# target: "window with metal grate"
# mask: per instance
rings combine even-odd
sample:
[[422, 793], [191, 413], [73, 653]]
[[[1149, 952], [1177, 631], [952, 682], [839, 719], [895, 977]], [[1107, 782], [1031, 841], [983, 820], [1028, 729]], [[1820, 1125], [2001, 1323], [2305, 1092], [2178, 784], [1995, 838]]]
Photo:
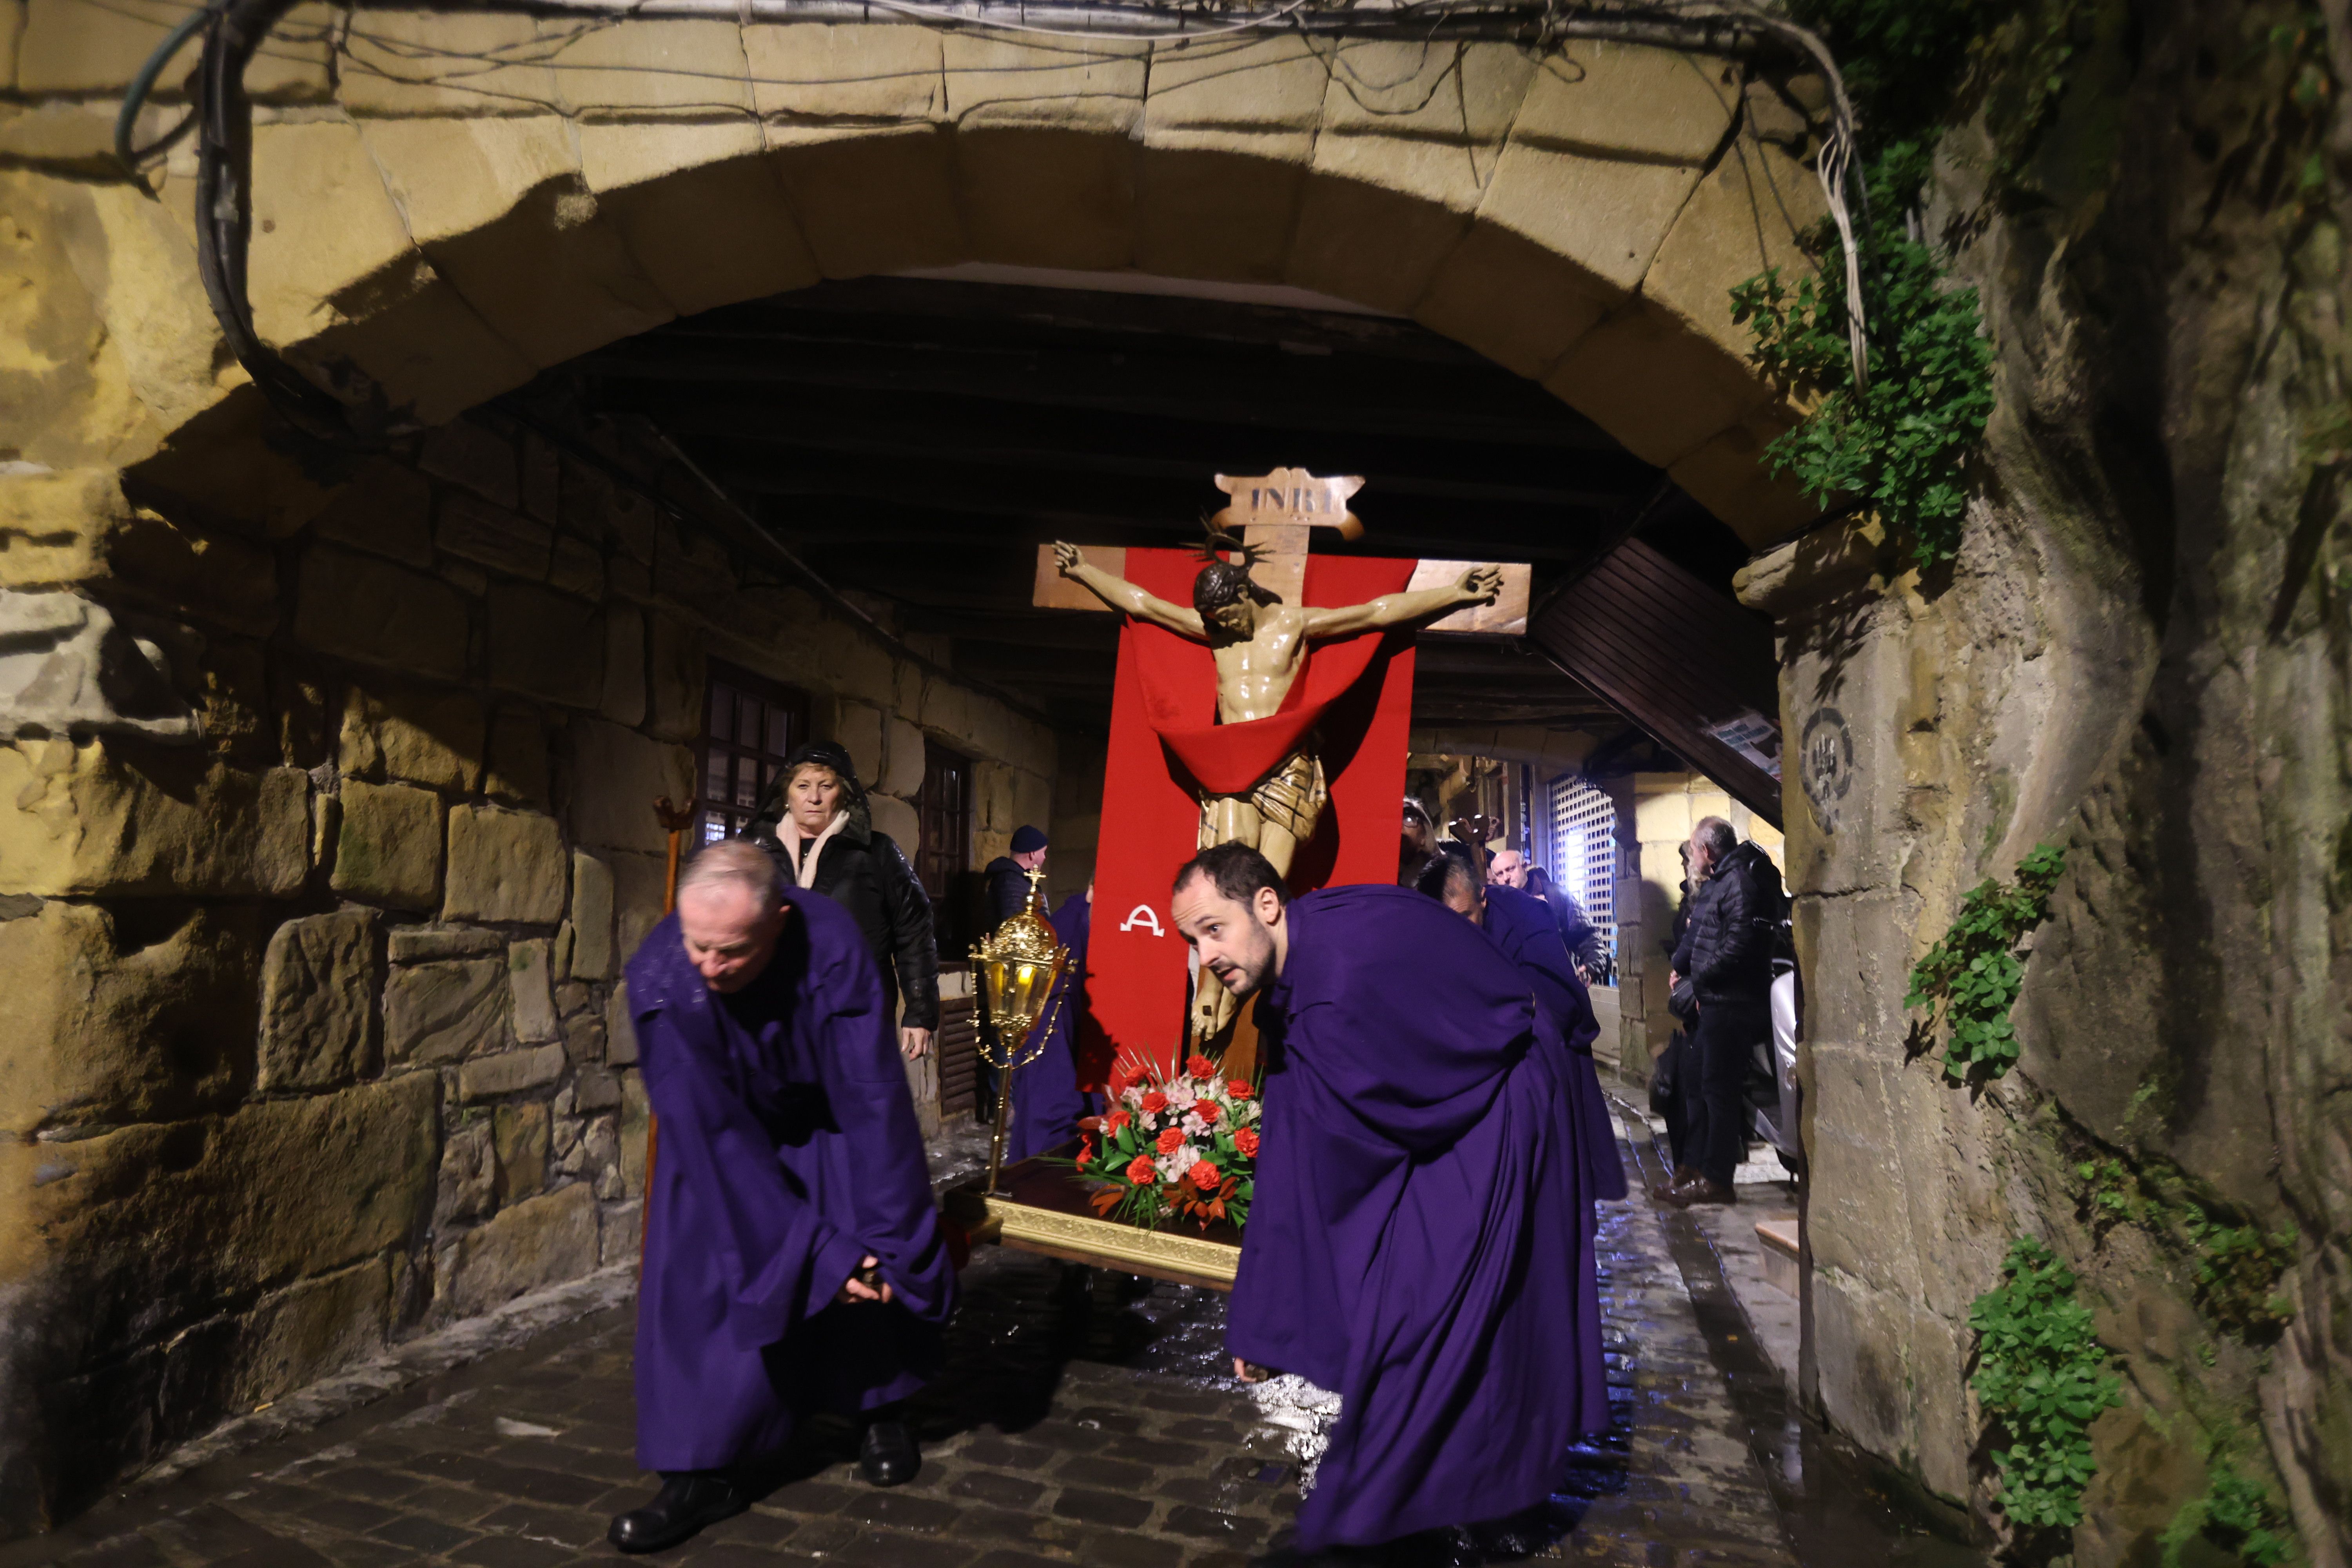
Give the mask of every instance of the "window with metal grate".
[[1617, 816], [1615, 804], [1607, 794], [1571, 773], [1554, 778], [1548, 787], [1547, 814], [1549, 869], [1553, 880], [1575, 896], [1587, 919], [1601, 933], [1610, 975], [1613, 978], [1617, 955], [1617, 928], [1614, 913], [1618, 858], [1615, 835]]
[[698, 819], [694, 828], [694, 842], [699, 846], [738, 835], [747, 826], [763, 789], [773, 780], [789, 752], [810, 737], [810, 703], [806, 693], [715, 660], [709, 667], [706, 720], [697, 791]]

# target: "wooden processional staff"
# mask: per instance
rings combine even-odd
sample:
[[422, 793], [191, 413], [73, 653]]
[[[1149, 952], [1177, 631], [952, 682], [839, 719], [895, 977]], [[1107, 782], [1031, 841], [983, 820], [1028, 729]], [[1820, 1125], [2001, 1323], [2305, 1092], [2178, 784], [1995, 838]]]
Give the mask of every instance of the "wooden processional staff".
[[[667, 835], [667, 861], [663, 910], [665, 917], [675, 911], [683, 836], [697, 816], [692, 808], [681, 809], [665, 796], [656, 798], [652, 806]], [[658, 1119], [649, 1110], [641, 1215], [640, 1268], [642, 1271], [645, 1240], [651, 1210], [650, 1197], [657, 1148]]]
[[1486, 847], [1487, 841], [1502, 833], [1503, 823], [1490, 815], [1471, 815], [1457, 818], [1447, 825], [1455, 838], [1468, 848], [1480, 881], [1486, 880], [1490, 857]]

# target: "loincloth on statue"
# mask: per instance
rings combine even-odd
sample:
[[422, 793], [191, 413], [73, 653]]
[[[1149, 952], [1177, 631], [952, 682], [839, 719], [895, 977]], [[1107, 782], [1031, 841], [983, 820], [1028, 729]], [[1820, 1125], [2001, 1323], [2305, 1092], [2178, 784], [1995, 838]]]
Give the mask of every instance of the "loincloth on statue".
[[[1328, 798], [1327, 781], [1313, 735], [1309, 737], [1253, 786], [1244, 797], [1258, 814], [1262, 823], [1281, 829], [1302, 843], [1311, 837]], [[1205, 803], [1197, 847], [1206, 848], [1219, 841]]]

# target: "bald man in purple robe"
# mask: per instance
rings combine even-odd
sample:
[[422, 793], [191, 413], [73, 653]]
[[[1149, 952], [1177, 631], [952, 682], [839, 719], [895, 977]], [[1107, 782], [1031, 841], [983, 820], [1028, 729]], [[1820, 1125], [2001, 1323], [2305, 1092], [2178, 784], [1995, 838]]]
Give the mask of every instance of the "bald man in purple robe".
[[827, 1410], [861, 1418], [860, 1470], [877, 1486], [910, 1479], [920, 1457], [894, 1405], [924, 1384], [937, 1362], [956, 1283], [937, 1220], [924, 1152], [879, 974], [855, 918], [833, 900], [781, 885], [773, 861], [751, 844], [728, 840], [701, 850], [680, 879], [677, 912], [658, 924], [626, 967], [643, 1075], [660, 1132], [650, 1187], [635, 1356], [639, 1464], [664, 1478], [655, 1500], [614, 1520], [609, 1540], [625, 1552], [661, 1551], [750, 1505], [751, 1470], [783, 1447], [807, 1415]]
[[1500, 1518], [1544, 1500], [1563, 1475], [1570, 1444], [1605, 1421], [1605, 1396], [1573, 1326], [1590, 1289], [1577, 1238], [1589, 1213], [1583, 1131], [1564, 1084], [1565, 1043], [1534, 1002], [1523, 973], [1477, 930], [1408, 887], [1339, 886], [1290, 900], [1263, 857], [1230, 843], [1202, 851], [1179, 873], [1170, 912], [1206, 969], [1237, 995], [1262, 994], [1256, 1016], [1266, 1074], [1256, 1186], [1228, 1318], [1227, 1344], [1244, 1378], [1287, 1371], [1342, 1394], [1342, 1409], [1296, 1531], [1299, 1552], [1374, 1544], [1431, 1529]]

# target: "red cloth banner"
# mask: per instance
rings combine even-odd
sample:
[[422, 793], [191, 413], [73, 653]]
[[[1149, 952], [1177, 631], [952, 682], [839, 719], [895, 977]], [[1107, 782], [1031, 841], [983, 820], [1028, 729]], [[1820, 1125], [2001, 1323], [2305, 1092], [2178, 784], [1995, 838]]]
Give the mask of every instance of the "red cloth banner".
[[[1170, 1069], [1181, 1051], [1189, 989], [1186, 946], [1169, 918], [1169, 897], [1175, 870], [1196, 851], [1199, 785], [1222, 795], [1245, 792], [1290, 752], [1311, 729], [1317, 731], [1331, 797], [1313, 841], [1300, 849], [1289, 879], [1294, 894], [1323, 886], [1393, 881], [1412, 705], [1413, 654], [1411, 634], [1363, 634], [1315, 646], [1278, 712], [1268, 720], [1217, 725], [1215, 668], [1210, 649], [1155, 626], [1129, 621], [1120, 641], [1088, 945], [1087, 1016], [1080, 1032], [1080, 1083], [1099, 1088], [1115, 1059], [1154, 1061]], [[1313, 606], [1348, 605], [1405, 589], [1416, 562], [1308, 556], [1304, 601]], [[1127, 579], [1172, 603], [1188, 604], [1200, 559], [1185, 550], [1129, 549]]]

